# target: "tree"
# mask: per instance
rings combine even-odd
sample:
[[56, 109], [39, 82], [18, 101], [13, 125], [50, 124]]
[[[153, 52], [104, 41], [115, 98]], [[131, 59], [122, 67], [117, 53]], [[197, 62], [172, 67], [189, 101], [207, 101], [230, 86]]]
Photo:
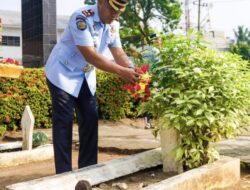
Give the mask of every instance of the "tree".
[[249, 63], [250, 61], [250, 30], [249, 32], [248, 28], [244, 28], [244, 26], [238, 26], [238, 31], [234, 30], [235, 37], [236, 39], [236, 43], [231, 45], [230, 50], [230, 52], [240, 55], [241, 55], [242, 59], [247, 60]]
[[[181, 9], [181, 5], [178, 0], [130, 0], [124, 13], [122, 13], [120, 17], [121, 29], [121, 37], [126, 48], [130, 44], [134, 44], [135, 46], [139, 46], [145, 44], [143, 43], [150, 44], [150, 34], [155, 31], [150, 27], [150, 22], [153, 22], [153, 19], [158, 19], [161, 24], [164, 31], [169, 31], [177, 27], [182, 13]], [[85, 0], [85, 4], [94, 4], [96, 0]]]
[[230, 48], [230, 52], [240, 55], [241, 55], [242, 59], [247, 60], [249, 63], [250, 61], [250, 48], [249, 44], [245, 41], [241, 41], [243, 42], [239, 42], [239, 44], [233, 44]]
[[128, 36], [131, 36], [131, 42], [134, 42], [134, 38], [140, 39], [141, 43], [143, 44], [145, 39], [147, 44], [150, 44], [150, 33], [154, 31], [150, 26], [150, 22], [153, 22], [154, 19], [158, 19], [160, 23], [161, 22], [163, 30], [166, 32], [176, 28], [180, 20], [180, 17], [182, 13], [181, 8], [181, 4], [176, 0], [130, 0], [124, 13], [121, 14], [120, 20], [122, 28], [122, 32], [124, 32], [126, 36], [121, 35], [122, 39], [126, 37], [128, 41]]
[[238, 30], [236, 31], [235, 29], [234, 32], [237, 42], [237, 44], [240, 44], [240, 42], [247, 42], [250, 46], [250, 30], [249, 32], [248, 28], [244, 28], [244, 26], [238, 26]]

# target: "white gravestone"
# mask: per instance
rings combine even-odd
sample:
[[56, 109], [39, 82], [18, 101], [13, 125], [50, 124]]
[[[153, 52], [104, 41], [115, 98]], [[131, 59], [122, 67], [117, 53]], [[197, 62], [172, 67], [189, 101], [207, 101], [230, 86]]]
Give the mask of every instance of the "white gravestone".
[[35, 121], [34, 117], [30, 108], [31, 107], [27, 105], [25, 108], [25, 109], [22, 116], [21, 123], [23, 138], [23, 144], [22, 149], [25, 150], [31, 150], [32, 148], [32, 142], [33, 130]]

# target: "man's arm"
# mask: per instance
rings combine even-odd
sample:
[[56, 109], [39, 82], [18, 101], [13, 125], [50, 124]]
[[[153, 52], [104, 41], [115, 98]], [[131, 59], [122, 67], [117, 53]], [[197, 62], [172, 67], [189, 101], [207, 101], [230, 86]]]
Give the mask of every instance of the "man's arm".
[[124, 51], [121, 47], [112, 47], [114, 48], [109, 48], [114, 58], [115, 62], [124, 67], [128, 67], [131, 66], [130, 62], [128, 57]]
[[115, 61], [118, 60], [119, 62], [120, 63], [116, 64], [105, 57], [98, 53], [97, 53], [95, 48], [91, 46], [77, 46], [80, 51], [86, 60], [86, 61], [90, 63], [96, 67], [107, 72], [113, 73], [118, 75], [126, 82], [130, 83], [134, 83], [138, 81], [138, 74], [133, 70], [128, 68], [126, 64], [128, 63], [122, 63], [122, 59], [116, 58]]

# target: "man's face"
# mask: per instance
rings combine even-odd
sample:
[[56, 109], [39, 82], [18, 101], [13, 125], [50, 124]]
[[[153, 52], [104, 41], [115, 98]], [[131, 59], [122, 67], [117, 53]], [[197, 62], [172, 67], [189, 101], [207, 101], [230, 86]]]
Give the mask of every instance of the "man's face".
[[98, 0], [98, 9], [100, 18], [103, 23], [108, 24], [112, 23], [114, 20], [118, 19], [118, 18], [121, 13], [121, 11], [115, 11], [109, 3], [108, 1], [110, 0]]

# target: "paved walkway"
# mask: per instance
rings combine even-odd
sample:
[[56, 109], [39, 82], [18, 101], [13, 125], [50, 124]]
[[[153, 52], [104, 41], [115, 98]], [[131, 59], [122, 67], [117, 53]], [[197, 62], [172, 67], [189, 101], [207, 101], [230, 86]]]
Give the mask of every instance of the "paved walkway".
[[[114, 149], [123, 151], [127, 151], [136, 152], [148, 149], [156, 148], [160, 146], [160, 142], [159, 138], [155, 139], [152, 134], [150, 130], [146, 130], [142, 128], [132, 128], [128, 126], [124, 125], [120, 125], [116, 127], [112, 127], [105, 125], [101, 125], [99, 135], [100, 135], [99, 140], [99, 147], [105, 149]], [[246, 132], [240, 136], [235, 139], [227, 140], [223, 140], [218, 143], [218, 149], [221, 155], [223, 155], [240, 158], [242, 162], [250, 163], [250, 132]]]
[[[122, 153], [134, 153], [139, 152], [150, 149], [156, 148], [160, 146], [160, 140], [152, 135], [151, 130], [142, 128], [144, 125], [143, 120], [130, 120], [126, 119], [118, 122], [103, 121], [99, 121], [99, 149], [107, 151], [116, 151]], [[218, 146], [220, 154], [235, 157], [240, 158], [242, 162], [250, 163], [250, 133], [247, 132], [233, 140], [223, 140], [217, 144]], [[74, 145], [75, 143], [77, 147], [78, 139], [77, 126], [74, 126], [73, 139]], [[7, 135], [8, 138], [20, 139], [21, 135], [19, 132], [15, 134]], [[46, 129], [42, 131], [44, 131], [49, 137], [51, 139], [51, 129]]]
[[235, 139], [231, 140], [221, 140], [223, 141], [219, 142], [219, 146], [218, 146], [220, 154], [229, 156], [234, 157], [240, 158], [241, 161], [249, 164], [250, 162], [250, 136], [246, 136], [242, 135], [244, 136], [240, 136]]

